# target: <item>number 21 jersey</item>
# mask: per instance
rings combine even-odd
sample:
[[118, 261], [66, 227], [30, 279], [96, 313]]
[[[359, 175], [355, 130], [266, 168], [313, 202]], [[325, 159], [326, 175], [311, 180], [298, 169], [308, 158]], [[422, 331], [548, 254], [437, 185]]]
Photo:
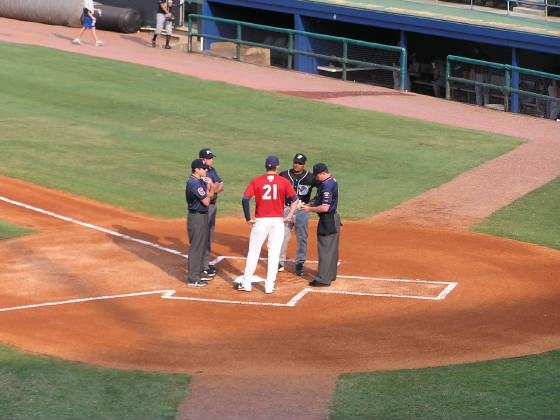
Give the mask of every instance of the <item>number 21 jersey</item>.
[[283, 217], [284, 209], [284, 202], [287, 197], [292, 197], [297, 194], [288, 180], [276, 174], [264, 174], [253, 179], [249, 184], [244, 193], [245, 196], [250, 198], [254, 196], [256, 201], [255, 217], [259, 218], [264, 217]]

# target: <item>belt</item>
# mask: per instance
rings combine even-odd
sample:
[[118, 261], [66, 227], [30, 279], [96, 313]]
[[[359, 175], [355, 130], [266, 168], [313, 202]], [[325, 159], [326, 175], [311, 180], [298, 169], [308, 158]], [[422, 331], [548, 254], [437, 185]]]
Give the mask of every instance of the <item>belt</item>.
[[206, 214], [209, 212], [205, 211], [201, 211], [191, 210], [190, 209], [188, 210], [189, 214]]

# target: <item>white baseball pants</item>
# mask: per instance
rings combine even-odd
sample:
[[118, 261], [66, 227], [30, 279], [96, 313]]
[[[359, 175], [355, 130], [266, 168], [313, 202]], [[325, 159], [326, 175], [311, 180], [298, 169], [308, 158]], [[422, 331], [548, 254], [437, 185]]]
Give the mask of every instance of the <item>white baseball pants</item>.
[[274, 289], [275, 282], [278, 269], [280, 250], [282, 245], [284, 234], [284, 225], [282, 217], [266, 217], [257, 219], [251, 230], [248, 254], [242, 284], [246, 290], [251, 290], [252, 279], [260, 256], [261, 249], [265, 239], [268, 238], [267, 244], [268, 252], [267, 276], [265, 282], [265, 293], [271, 293]]

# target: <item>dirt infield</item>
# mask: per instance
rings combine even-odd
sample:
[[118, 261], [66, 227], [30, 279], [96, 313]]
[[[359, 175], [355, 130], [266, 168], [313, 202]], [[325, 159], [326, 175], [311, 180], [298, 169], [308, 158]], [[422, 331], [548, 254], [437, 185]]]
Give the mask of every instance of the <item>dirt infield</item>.
[[[301, 74], [146, 47], [148, 35], [100, 33], [106, 44], [102, 49], [87, 44], [77, 47], [70, 44], [74, 29], [0, 19], [0, 40], [41, 45], [148, 64], [212, 79], [228, 78], [242, 85], [304, 96], [309, 91], [329, 102], [418, 117], [525, 137], [529, 143], [371, 221], [343, 223], [339, 277], [326, 294], [305, 289], [313, 275], [315, 266], [307, 263], [304, 280], [288, 272], [278, 274], [277, 293], [268, 297], [258, 284], [252, 294], [241, 294], [232, 289], [232, 279], [241, 274], [248, 245], [248, 229], [241, 220], [221, 219], [217, 222], [214, 250], [220, 272], [207, 288], [193, 290], [183, 283], [187, 245], [184, 220], [157, 220], [82, 198], [0, 176], [0, 198], [0, 218], [38, 230], [39, 234], [1, 241], [0, 339], [23, 349], [113, 367], [183, 372], [194, 375], [191, 395], [181, 408], [181, 418], [319, 418], [324, 416], [336, 376], [341, 372], [407, 368], [451, 364], [536, 353], [560, 347], [560, 252], [543, 247], [464, 231], [455, 228], [464, 227], [560, 174], [559, 125], [552, 122], [500, 113], [424, 97]], [[317, 260], [315, 240], [311, 235], [308, 259]], [[288, 255], [294, 255], [293, 242]]]

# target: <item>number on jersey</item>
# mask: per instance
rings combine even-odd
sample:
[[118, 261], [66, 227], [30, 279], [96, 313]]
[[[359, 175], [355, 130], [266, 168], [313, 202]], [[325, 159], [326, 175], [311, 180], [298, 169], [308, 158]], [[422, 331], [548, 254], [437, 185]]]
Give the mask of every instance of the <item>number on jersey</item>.
[[264, 193], [262, 197], [263, 200], [276, 200], [277, 198], [277, 184], [267, 184], [263, 186]]

